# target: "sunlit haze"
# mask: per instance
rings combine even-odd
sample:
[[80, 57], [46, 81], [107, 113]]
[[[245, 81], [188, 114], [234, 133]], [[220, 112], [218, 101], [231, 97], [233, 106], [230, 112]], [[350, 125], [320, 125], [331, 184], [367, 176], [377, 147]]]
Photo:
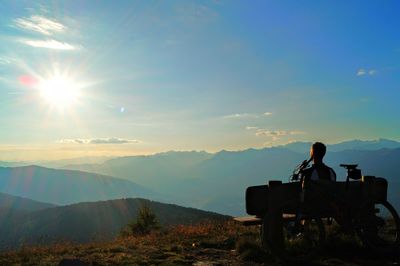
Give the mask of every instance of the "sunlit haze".
[[70, 106], [78, 99], [79, 93], [78, 85], [73, 82], [67, 78], [59, 76], [51, 77], [49, 79], [43, 80], [39, 86], [40, 92], [43, 98], [47, 103], [56, 108], [63, 109]]
[[1, 2], [0, 35], [0, 112], [2, 129], [0, 133], [0, 160], [36, 160], [68, 158], [87, 156], [115, 156], [149, 154], [172, 150], [203, 150], [211, 152], [269, 147], [296, 141], [320, 141], [331, 143], [354, 139], [368, 140], [382, 138], [400, 140], [399, 113], [400, 85], [400, 3], [396, 1], [229, 1], [46, 1], [42, 2], [5, 0]]

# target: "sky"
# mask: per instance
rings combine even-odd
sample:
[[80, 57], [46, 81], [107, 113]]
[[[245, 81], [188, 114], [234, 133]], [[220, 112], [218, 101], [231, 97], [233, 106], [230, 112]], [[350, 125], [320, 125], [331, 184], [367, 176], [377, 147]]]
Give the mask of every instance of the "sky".
[[399, 108], [400, 92], [400, 3], [396, 1], [237, 1], [233, 0], [195, 1], [14, 1], [1, 0], [0, 10], [0, 160], [23, 160], [56, 159], [85, 156], [118, 156], [155, 153], [171, 150], [205, 150], [210, 152], [268, 147], [296, 141], [320, 141], [332, 143], [353, 139], [372, 139], [385, 138], [400, 140]]

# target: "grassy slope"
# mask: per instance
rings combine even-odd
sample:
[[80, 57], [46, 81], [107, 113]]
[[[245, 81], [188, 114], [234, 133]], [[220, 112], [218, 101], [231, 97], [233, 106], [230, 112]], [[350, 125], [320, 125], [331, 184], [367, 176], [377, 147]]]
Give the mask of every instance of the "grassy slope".
[[123, 199], [93, 202], [87, 202], [47, 209], [29, 213], [22, 213], [14, 211], [3, 212], [0, 208], [0, 250], [18, 247], [22, 244], [29, 245], [41, 243], [45, 243], [50, 244], [61, 240], [78, 242], [83, 243], [91, 241], [103, 241], [113, 239], [126, 224], [137, 217], [138, 210], [142, 204], [146, 204], [152, 209], [161, 225], [192, 224], [207, 220], [221, 221], [229, 219], [229, 217], [196, 209], [188, 208], [172, 204], [163, 203], [135, 198], [137, 199]]
[[[63, 259], [78, 259], [90, 265], [262, 265], [262, 261], [269, 265], [280, 265], [270, 253], [261, 250], [258, 236], [259, 228], [255, 227], [244, 227], [231, 221], [221, 223], [206, 223], [190, 226], [173, 226], [148, 235], [125, 238], [117, 238], [113, 241], [84, 244], [79, 244], [64, 243], [46, 247], [21, 247], [19, 250], [0, 254], [0, 265], [57, 265]], [[330, 243], [325, 253], [313, 265], [393, 265], [400, 262], [399, 260], [373, 257], [360, 247], [354, 239], [341, 237], [330, 238]]]

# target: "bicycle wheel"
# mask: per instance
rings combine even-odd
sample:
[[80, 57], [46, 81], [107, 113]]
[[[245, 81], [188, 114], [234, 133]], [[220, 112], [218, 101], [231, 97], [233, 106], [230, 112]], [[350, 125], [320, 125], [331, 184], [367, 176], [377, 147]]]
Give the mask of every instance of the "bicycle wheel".
[[395, 254], [399, 251], [400, 243], [400, 220], [398, 214], [390, 203], [386, 201], [380, 202], [369, 202], [363, 205], [360, 211], [359, 218], [359, 222], [360, 224], [358, 230], [359, 235], [364, 244], [377, 252], [383, 254]]
[[325, 238], [325, 232], [323, 223], [320, 218], [301, 214], [298, 204], [291, 202], [284, 204], [274, 210], [267, 213], [263, 223], [263, 241], [277, 257], [287, 262], [300, 262], [310, 260], [316, 255], [324, 242]]

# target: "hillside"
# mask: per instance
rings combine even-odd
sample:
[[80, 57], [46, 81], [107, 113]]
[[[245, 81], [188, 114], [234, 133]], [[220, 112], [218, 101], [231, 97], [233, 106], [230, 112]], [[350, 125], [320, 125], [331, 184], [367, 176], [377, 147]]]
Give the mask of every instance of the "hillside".
[[205, 220], [223, 220], [229, 217], [217, 214], [170, 204], [166, 204], [142, 199], [120, 199], [116, 200], [82, 203], [58, 207], [27, 213], [10, 213], [2, 219], [2, 236], [0, 240], [0, 247], [4, 248], [11, 247], [16, 247], [22, 244], [36, 244], [69, 241], [82, 243], [94, 240], [108, 240], [118, 235], [121, 229], [129, 222], [136, 218], [137, 212], [141, 204], [147, 203], [156, 215], [160, 223], [165, 226], [169, 225], [184, 224], [193, 224]]
[[25, 198], [15, 196], [3, 193], [0, 193], [0, 209], [5, 210], [11, 209], [23, 211], [34, 211], [55, 207], [55, 205], [47, 203], [40, 202]]
[[103, 175], [78, 171], [53, 169], [35, 166], [27, 166], [23, 167], [0, 167], [0, 192], [58, 205], [63, 205], [87, 201], [94, 201], [114, 199], [128, 197], [143, 197], [153, 199], [160, 199], [160, 195], [151, 191], [151, 190], [130, 181]]

